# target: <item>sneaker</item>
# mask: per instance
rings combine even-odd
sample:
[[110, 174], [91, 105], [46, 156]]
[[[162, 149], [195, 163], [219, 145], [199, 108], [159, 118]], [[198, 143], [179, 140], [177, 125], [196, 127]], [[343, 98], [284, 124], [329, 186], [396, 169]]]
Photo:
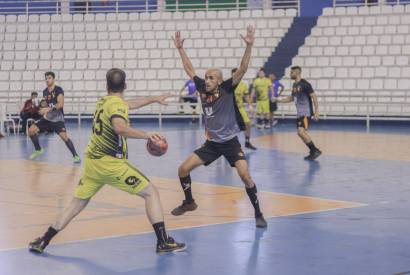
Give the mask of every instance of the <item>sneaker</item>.
[[198, 206], [197, 205], [195, 202], [196, 201], [188, 202], [185, 199], [182, 204], [171, 211], [171, 214], [175, 216], [179, 216], [184, 214], [184, 213], [188, 211], [192, 211], [196, 210]]
[[264, 127], [266, 129], [270, 129], [271, 127], [271, 125], [269, 124], [265, 124]]
[[272, 127], [274, 127], [278, 124], [278, 120], [273, 120], [272, 123]]
[[81, 160], [79, 156], [77, 154], [75, 157], [74, 155], [73, 162], [76, 163], [81, 163]]
[[245, 147], [252, 150], [256, 150], [258, 149], [249, 142], [245, 142]]
[[186, 245], [184, 243], [180, 243], [176, 242], [175, 241], [172, 237], [168, 237], [167, 241], [164, 243], [159, 243], [158, 241], [156, 251], [158, 253], [172, 253], [184, 251], [186, 249]]
[[256, 223], [256, 227], [261, 228], [267, 228], [267, 223], [262, 214], [261, 216], [255, 217]]
[[311, 161], [313, 161], [319, 157], [322, 153], [319, 149], [316, 149], [303, 159]]
[[262, 129], [263, 127], [263, 125], [261, 124], [256, 124], [256, 126], [258, 129]]
[[47, 243], [41, 238], [37, 238], [29, 244], [29, 250], [30, 252], [39, 253], [43, 253], [44, 249], [47, 247], [48, 243]]
[[33, 160], [38, 157], [44, 153], [44, 150], [42, 149], [38, 150], [36, 150], [31, 154], [29, 158], [32, 160]]

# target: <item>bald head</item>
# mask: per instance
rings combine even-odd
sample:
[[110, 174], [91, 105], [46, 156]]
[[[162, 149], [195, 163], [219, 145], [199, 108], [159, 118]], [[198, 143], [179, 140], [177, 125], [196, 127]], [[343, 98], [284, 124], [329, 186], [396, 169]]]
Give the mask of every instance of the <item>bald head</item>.
[[209, 92], [214, 92], [223, 81], [223, 75], [221, 70], [220, 69], [212, 68], [210, 69], [208, 69], [205, 74], [205, 79], [206, 91]]
[[221, 70], [216, 68], [211, 68], [206, 71], [205, 78], [208, 75], [212, 75], [222, 82], [223, 80], [223, 75]]

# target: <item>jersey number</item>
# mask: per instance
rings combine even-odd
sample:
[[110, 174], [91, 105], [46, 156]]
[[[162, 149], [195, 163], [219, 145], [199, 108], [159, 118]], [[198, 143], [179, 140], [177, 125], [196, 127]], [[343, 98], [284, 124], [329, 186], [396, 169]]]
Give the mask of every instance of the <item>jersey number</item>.
[[103, 110], [99, 110], [98, 112], [97, 110], [94, 116], [93, 127], [93, 133], [95, 133], [97, 135], [101, 135], [103, 131], [103, 127], [101, 118], [100, 117], [103, 112]]

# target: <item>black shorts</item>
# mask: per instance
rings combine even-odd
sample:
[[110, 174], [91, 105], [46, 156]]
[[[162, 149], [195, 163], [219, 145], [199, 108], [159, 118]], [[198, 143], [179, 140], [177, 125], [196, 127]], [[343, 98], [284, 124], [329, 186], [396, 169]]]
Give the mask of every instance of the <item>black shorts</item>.
[[270, 101], [270, 112], [274, 112], [277, 111], [278, 107], [277, 102], [274, 102]]
[[186, 102], [192, 103], [196, 103], [198, 102], [197, 98], [191, 97], [183, 97], [183, 101]]
[[40, 132], [54, 132], [58, 134], [62, 132], [66, 132], [65, 123], [61, 121], [59, 122], [52, 122], [47, 120], [43, 118], [40, 119], [40, 120], [35, 123], [35, 125], [39, 128]]
[[245, 160], [245, 155], [242, 150], [241, 145], [239, 142], [237, 137], [236, 137], [228, 141], [221, 143], [212, 142], [207, 140], [200, 148], [193, 152], [203, 161], [205, 166], [210, 164], [221, 156], [224, 156], [231, 166], [234, 167], [237, 160]]
[[309, 127], [310, 122], [311, 118], [310, 116], [308, 117], [309, 116], [304, 116], [302, 117], [298, 117], [296, 121], [297, 125], [297, 128], [303, 128], [307, 130]]

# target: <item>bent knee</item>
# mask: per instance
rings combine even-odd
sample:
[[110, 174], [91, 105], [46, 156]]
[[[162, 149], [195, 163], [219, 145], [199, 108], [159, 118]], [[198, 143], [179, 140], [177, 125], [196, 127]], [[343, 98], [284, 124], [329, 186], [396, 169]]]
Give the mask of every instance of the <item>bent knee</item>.
[[248, 183], [252, 181], [252, 179], [249, 172], [241, 172], [243, 173], [239, 173], [239, 175], [243, 182], [244, 181], [246, 183]]
[[30, 127], [28, 130], [29, 137], [30, 136], [32, 136], [38, 133], [38, 129], [35, 127]]
[[189, 172], [189, 167], [187, 165], [181, 164], [183, 165], [180, 165], [178, 169], [178, 173], [179, 177], [184, 177], [188, 175], [190, 171]]
[[301, 127], [300, 126], [297, 130], [298, 135], [301, 136], [299, 135], [304, 135], [306, 131], [305, 130], [305, 129]]

